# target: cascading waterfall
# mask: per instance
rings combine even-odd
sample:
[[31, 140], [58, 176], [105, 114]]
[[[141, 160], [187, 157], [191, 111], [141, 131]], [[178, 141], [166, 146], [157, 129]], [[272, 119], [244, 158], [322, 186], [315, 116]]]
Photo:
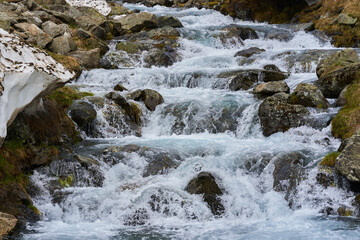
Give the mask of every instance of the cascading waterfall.
[[[157, 6], [152, 8], [128, 4], [128, 8], [151, 12], [157, 15], [171, 15], [179, 18], [183, 25], [178, 50], [181, 60], [167, 68], [161, 67], [144, 68], [141, 55], [126, 64], [109, 59], [122, 68], [112, 70], [96, 69], [85, 72], [73, 83], [81, 90], [91, 92], [103, 98], [119, 82], [130, 91], [147, 88], [157, 90], [166, 101], [151, 112], [142, 104], [143, 118], [142, 137], [136, 137], [136, 131], [120, 120], [122, 115], [107, 102], [102, 106], [94, 106], [98, 112], [94, 134], [82, 135], [87, 139], [76, 147], [76, 153], [96, 160], [96, 164], [82, 172], [81, 163], [59, 162], [53, 162], [49, 166], [38, 169], [30, 179], [40, 194], [33, 196], [35, 204], [42, 214], [42, 221], [33, 226], [28, 226], [28, 232], [24, 234], [23, 239], [348, 239], [358, 239], [360, 231], [358, 220], [324, 216], [321, 211], [328, 207], [351, 206], [354, 195], [340, 188], [326, 188], [316, 183], [317, 163], [329, 152], [336, 150], [340, 142], [331, 136], [330, 128], [326, 123], [339, 109], [333, 108], [326, 110], [310, 110], [315, 123], [265, 137], [262, 134], [258, 116], [258, 109], [261, 101], [248, 91], [231, 91], [219, 87], [220, 81], [217, 75], [225, 71], [244, 69], [260, 69], [267, 64], [275, 64], [282, 70], [292, 72], [286, 82], [292, 90], [301, 82], [311, 82], [316, 80], [315, 68], [320, 58], [336, 51], [327, 40], [286, 25], [277, 26], [261, 23], [238, 21], [211, 10], [185, 9], [172, 9]], [[279, 157], [298, 152], [305, 159], [304, 178], [290, 195], [273, 190], [273, 178], [274, 164]], [[226, 193], [220, 197], [225, 210], [221, 217], [214, 216], [201, 196], [188, 194], [184, 189], [191, 179], [203, 171], [213, 173]], [[214, 35], [219, 34], [221, 28], [231, 24], [252, 27], [261, 38], [244, 40], [244, 46], [237, 42], [221, 43]], [[65, 176], [67, 172], [55, 164], [72, 164], [77, 174], [67, 181], [77, 180], [76, 186], [61, 188], [52, 187], [57, 180], [55, 169], [60, 169]], [[250, 61], [239, 65], [234, 55], [238, 51], [251, 47], [258, 47], [267, 50]], [[152, 159], [169, 157], [172, 161], [170, 169], [161, 169], [161, 174], [150, 174]], [[289, 36], [287, 40], [269, 39], [265, 35], [271, 31], [285, 32]], [[313, 59], [303, 59], [306, 51], [320, 52]]]

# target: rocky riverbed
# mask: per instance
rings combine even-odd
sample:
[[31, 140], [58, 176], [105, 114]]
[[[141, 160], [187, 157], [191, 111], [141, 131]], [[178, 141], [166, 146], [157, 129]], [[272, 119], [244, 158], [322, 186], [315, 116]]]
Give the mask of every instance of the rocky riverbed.
[[[20, 239], [62, 239], [147, 237], [170, 238], [224, 238], [244, 236], [252, 240], [267, 235], [271, 239], [299, 234], [304, 238], [340, 238], [355, 239], [358, 232], [359, 200], [358, 146], [360, 61], [357, 49], [337, 49], [332, 44], [332, 40], [314, 28], [312, 23], [298, 23], [275, 25], [249, 21], [255, 19], [273, 22], [299, 21], [326, 5], [326, 1], [313, 2], [297, 1], [293, 10], [283, 13], [288, 6], [280, 1], [269, 1], [267, 7], [284, 16], [279, 20], [265, 12], [259, 16], [259, 5], [236, 1], [212, 2], [142, 1], [143, 4], [97, 1], [29, 0], [22, 1], [0, 1], [0, 141], [0, 212], [0, 233]], [[313, 224], [307, 233], [297, 228], [309, 221]], [[340, 14], [335, 25], [350, 21]], [[352, 29], [358, 24], [354, 15]], [[234, 13], [232, 9], [246, 9]], [[296, 19], [295, 14], [304, 14]]]

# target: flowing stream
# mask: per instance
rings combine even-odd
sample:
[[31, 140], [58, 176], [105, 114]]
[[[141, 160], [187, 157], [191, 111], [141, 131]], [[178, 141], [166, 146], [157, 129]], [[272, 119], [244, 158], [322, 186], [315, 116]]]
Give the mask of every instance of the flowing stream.
[[[148, 88], [158, 91], [165, 100], [152, 113], [140, 102], [143, 113], [142, 137], [137, 137], [134, 131], [124, 123], [113, 124], [106, 119], [110, 113], [101, 110], [111, 107], [109, 102], [105, 101], [105, 107], [97, 105], [96, 134], [90, 135], [83, 134], [85, 140], [76, 147], [77, 154], [90, 157], [99, 163], [92, 176], [88, 171], [78, 171], [78, 183], [74, 186], [56, 190], [57, 194], [50, 193], [48, 186], [58, 178], [49, 176], [52, 166], [34, 171], [32, 181], [40, 193], [33, 197], [34, 203], [42, 214], [42, 220], [34, 225], [29, 225], [23, 239], [359, 239], [360, 223], [357, 218], [347, 217], [325, 216], [322, 210], [344, 206], [350, 208], [354, 196], [344, 189], [333, 187], [326, 188], [316, 182], [319, 161], [328, 153], [336, 150], [341, 142], [332, 137], [327, 121], [337, 112], [338, 108], [323, 110], [310, 109], [314, 123], [267, 137], [263, 137], [258, 116], [258, 109], [261, 101], [249, 91], [231, 91], [217, 86], [221, 80], [216, 76], [225, 71], [243, 69], [260, 69], [267, 64], [274, 64], [284, 71], [288, 71], [292, 74], [285, 80], [292, 90], [301, 82], [311, 83], [317, 79], [315, 71], [319, 58], [336, 51], [327, 39], [316, 33], [307, 33], [293, 25], [274, 25], [236, 20], [212, 10], [178, 9], [159, 7], [148, 8], [141, 5], [124, 4], [127, 8], [150, 12], [159, 16], [171, 15], [180, 19], [185, 28], [179, 28], [180, 34], [178, 52], [181, 60], [168, 67], [144, 68], [141, 56], [133, 61], [131, 66], [112, 70], [96, 69], [84, 72], [72, 85], [101, 97], [112, 90], [118, 82], [131, 91]], [[273, 191], [274, 160], [294, 151], [302, 155], [305, 172], [301, 180], [286, 202], [284, 192]], [[201, 172], [211, 172], [225, 192], [220, 198], [225, 210], [221, 217], [214, 216], [200, 195], [192, 195], [184, 190], [191, 179]], [[243, 45], [235, 41], [225, 44], [213, 35], [220, 34], [220, 29], [231, 24], [250, 27], [257, 31], [259, 39], [246, 39]], [[157, 175], [145, 174], [150, 158], [157, 154], [175, 159], [174, 166]], [[239, 66], [239, 58], [233, 57], [236, 52], [251, 47], [258, 47], [267, 50]], [[269, 39], [265, 36], [270, 32], [278, 32], [288, 37], [284, 40]], [[144, 150], [117, 152], [116, 146], [139, 147]], [[303, 60], [311, 54], [310, 60]]]

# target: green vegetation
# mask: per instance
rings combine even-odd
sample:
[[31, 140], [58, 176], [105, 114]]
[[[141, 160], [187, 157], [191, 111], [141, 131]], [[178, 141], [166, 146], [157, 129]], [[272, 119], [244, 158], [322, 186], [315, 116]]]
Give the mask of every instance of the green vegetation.
[[336, 158], [338, 157], [340, 153], [338, 152], [334, 152], [330, 153], [323, 158], [320, 164], [320, 165], [329, 166], [334, 166], [336, 162]]
[[332, 122], [332, 133], [335, 137], [343, 139], [350, 137], [359, 129], [360, 125], [360, 74], [359, 72], [357, 79], [353, 84], [349, 85], [345, 95], [346, 105], [341, 109]]
[[70, 56], [67, 56], [59, 54], [54, 53], [50, 51], [47, 51], [48, 54], [55, 60], [60, 63], [65, 67], [70, 70], [77, 72], [81, 71], [80, 70], [80, 65], [79, 61], [75, 58]]
[[32, 204], [28, 204], [28, 208], [34, 212], [38, 215], [41, 215], [40, 211], [36, 208], [38, 207], [36, 207]]
[[89, 96], [93, 96], [93, 94], [88, 92], [80, 92], [72, 88], [65, 86], [66, 87], [59, 88], [53, 91], [48, 97], [48, 99], [55, 101], [58, 104], [64, 109], [66, 109], [72, 105], [74, 101], [74, 100], [78, 100], [84, 97]]
[[62, 180], [60, 177], [59, 180], [60, 183], [64, 188], [69, 187], [72, 185], [73, 181], [74, 180], [72, 175], [69, 175], [66, 179]]

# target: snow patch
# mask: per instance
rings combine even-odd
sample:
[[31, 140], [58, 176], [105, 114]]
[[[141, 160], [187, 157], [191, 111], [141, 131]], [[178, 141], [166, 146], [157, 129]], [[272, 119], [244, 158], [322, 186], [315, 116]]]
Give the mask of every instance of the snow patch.
[[90, 7], [95, 9], [100, 13], [105, 16], [106, 16], [111, 12], [111, 8], [107, 3], [105, 0], [66, 0], [67, 3], [72, 6], [82, 7]]
[[10, 125], [18, 113], [37, 98], [50, 92], [62, 84], [67, 82], [73, 78], [75, 74], [69, 71], [63, 66], [52, 58], [45, 52], [31, 46], [21, 41], [15, 36], [0, 28], [0, 146], [7, 133], [7, 126]]

